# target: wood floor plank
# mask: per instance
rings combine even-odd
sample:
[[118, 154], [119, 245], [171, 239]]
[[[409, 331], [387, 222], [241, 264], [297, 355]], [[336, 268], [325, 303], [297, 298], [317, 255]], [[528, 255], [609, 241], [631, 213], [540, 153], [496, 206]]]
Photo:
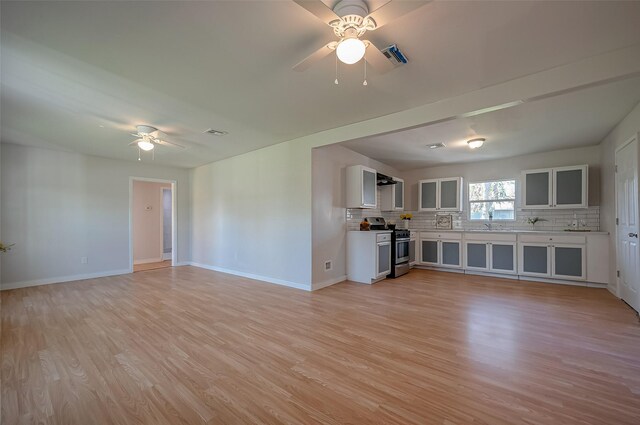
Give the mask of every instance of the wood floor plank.
[[401, 424], [493, 425], [531, 424], [637, 425], [640, 421], [640, 323], [632, 310], [605, 290], [416, 270], [400, 278], [369, 286], [346, 282], [311, 293], [186, 266], [90, 280], [1, 292], [0, 379], [1, 423], [86, 424]]

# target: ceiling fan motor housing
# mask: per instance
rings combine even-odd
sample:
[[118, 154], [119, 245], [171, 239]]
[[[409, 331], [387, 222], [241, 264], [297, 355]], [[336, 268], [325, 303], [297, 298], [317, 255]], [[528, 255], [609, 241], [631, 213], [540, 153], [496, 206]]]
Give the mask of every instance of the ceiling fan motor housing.
[[154, 127], [146, 125], [137, 125], [136, 128], [139, 135], [149, 135], [153, 133], [154, 132], [159, 131]]
[[332, 9], [336, 14], [342, 18], [348, 15], [356, 15], [362, 18], [368, 15], [369, 11], [367, 6], [363, 0], [342, 0]]
[[331, 22], [330, 24], [334, 29], [334, 33], [341, 38], [352, 38], [353, 34], [348, 34], [348, 30], [353, 29], [357, 32], [357, 37], [362, 36], [366, 31], [375, 29], [376, 25], [372, 18], [367, 17], [369, 12], [366, 4], [361, 0], [341, 0], [332, 10], [342, 19]]

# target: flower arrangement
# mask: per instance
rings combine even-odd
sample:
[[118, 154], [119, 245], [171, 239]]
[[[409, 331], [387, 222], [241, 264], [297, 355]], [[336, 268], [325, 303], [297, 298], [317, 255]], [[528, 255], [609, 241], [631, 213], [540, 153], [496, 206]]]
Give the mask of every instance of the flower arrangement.
[[12, 247], [16, 244], [6, 245], [4, 245], [1, 241], [0, 244], [0, 252], [6, 253], [6, 252], [11, 250], [11, 246]]
[[411, 220], [413, 216], [412, 215], [411, 213], [405, 213], [407, 214], [402, 214], [400, 215], [400, 219], [405, 220]]

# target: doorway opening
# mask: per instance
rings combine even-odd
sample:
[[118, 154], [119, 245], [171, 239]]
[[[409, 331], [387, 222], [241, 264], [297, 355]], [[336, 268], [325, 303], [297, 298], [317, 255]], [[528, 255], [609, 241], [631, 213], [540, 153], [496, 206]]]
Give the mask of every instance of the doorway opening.
[[175, 198], [175, 181], [131, 177], [130, 185], [130, 271], [135, 272], [171, 267], [175, 265], [177, 257], [176, 253]]

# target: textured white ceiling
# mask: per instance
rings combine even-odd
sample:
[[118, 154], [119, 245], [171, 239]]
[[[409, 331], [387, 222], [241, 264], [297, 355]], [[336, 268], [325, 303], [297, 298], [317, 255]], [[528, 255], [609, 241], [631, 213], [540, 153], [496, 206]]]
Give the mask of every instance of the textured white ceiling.
[[[312, 133], [397, 112], [630, 45], [640, 44], [640, 2], [433, 2], [375, 32], [368, 37], [380, 47], [396, 42], [410, 58], [410, 64], [381, 76], [369, 69], [369, 86], [362, 87], [362, 66], [340, 67], [341, 85], [333, 85], [335, 61], [330, 57], [303, 74], [292, 71], [291, 66], [333, 37], [331, 30], [292, 1], [164, 2], [5, 2], [1, 2], [2, 52], [1, 75], [2, 141], [52, 147], [120, 159], [136, 159], [127, 133], [138, 123], [154, 124], [188, 148], [180, 151], [158, 149], [157, 163], [191, 167]], [[200, 134], [210, 126], [231, 132], [223, 139]]]

